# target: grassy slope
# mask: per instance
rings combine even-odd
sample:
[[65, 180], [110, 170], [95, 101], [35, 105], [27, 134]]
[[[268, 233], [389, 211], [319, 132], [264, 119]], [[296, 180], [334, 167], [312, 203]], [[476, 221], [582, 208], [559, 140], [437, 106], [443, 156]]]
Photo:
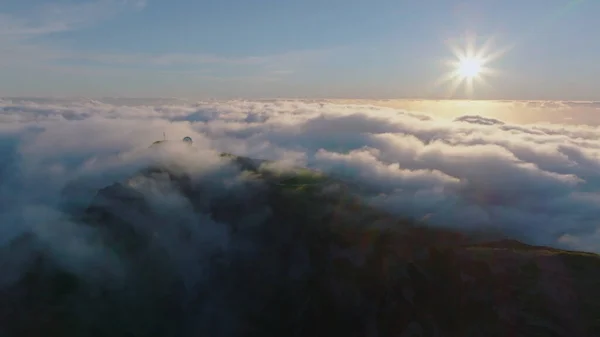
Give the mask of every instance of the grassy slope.
[[[358, 266], [346, 257], [336, 258], [323, 265], [321, 273], [328, 274], [353, 292], [367, 294], [373, 299], [378, 299], [381, 310], [376, 316], [379, 328], [391, 333], [396, 329], [404, 331], [410, 323], [418, 322], [418, 326], [432, 334], [436, 328], [459, 336], [475, 335], [502, 336], [515, 332], [519, 335], [546, 336], [581, 336], [600, 335], [600, 258], [597, 254], [560, 250], [555, 248], [532, 246], [514, 240], [503, 240], [473, 244], [462, 234], [446, 230], [422, 227], [408, 221], [395, 219], [365, 206], [349, 195], [339, 194], [324, 201], [319, 188], [308, 186], [303, 189], [284, 189], [280, 191], [280, 199], [289, 201], [283, 208], [299, 217], [308, 209], [312, 211], [305, 221], [326, 228], [326, 245], [353, 250], [356, 256], [365, 256], [363, 264]], [[406, 287], [407, 283], [415, 293], [414, 304], [392, 304], [394, 297], [405, 298], [397, 293], [396, 286]], [[336, 204], [334, 212], [323, 211], [330, 217], [320, 218], [314, 211], [322, 208], [314, 204]], [[372, 224], [388, 222], [388, 226], [380, 227]], [[400, 323], [407, 315], [413, 319]], [[325, 307], [330, 307], [332, 303], [320, 303]]]
[[[314, 172], [302, 171], [297, 175], [287, 176], [262, 170], [250, 159], [230, 156], [241, 167], [261, 176], [269, 186], [267, 194], [257, 196], [266, 200], [274, 214], [264, 225], [263, 240], [258, 253], [261, 258], [249, 264], [243, 261], [215, 267], [215, 283], [228, 286], [230, 298], [247, 298], [249, 304], [239, 303], [240, 310], [253, 307], [246, 329], [237, 333], [247, 336], [367, 336], [376, 333], [380, 336], [412, 336], [435, 336], [438, 332], [442, 336], [600, 336], [600, 258], [595, 254], [566, 251], [545, 247], [537, 247], [510, 240], [473, 244], [465, 234], [425, 227], [366, 206], [345, 187]], [[48, 279], [31, 272], [25, 274], [20, 284], [0, 294], [2, 298], [20, 302], [18, 316], [5, 315], [3, 321], [16, 335], [29, 336], [55, 335], [76, 336], [77, 329], [84, 334], [94, 325], [98, 336], [126, 336], [113, 330], [131, 320], [125, 311], [142, 317], [138, 323], [131, 323], [142, 336], [161, 335], [177, 326], [144, 317], [167, 317], [158, 309], [164, 299], [158, 299], [155, 306], [144, 306], [145, 310], [159, 310], [147, 314], [132, 304], [127, 307], [110, 303], [122, 297], [121, 293], [108, 291], [100, 298], [88, 298], [86, 303], [102, 307], [115, 324], [83, 323], [73, 318], [78, 311], [71, 303], [81, 303], [81, 285], [68, 274], [50, 273]], [[294, 257], [298, 250], [306, 253], [309, 268], [298, 277], [288, 276], [298, 259]], [[150, 271], [141, 280], [153, 280], [149, 287], [160, 290], [159, 277]], [[233, 221], [229, 207], [225, 204], [223, 221]], [[28, 303], [17, 297], [17, 293], [29, 293]], [[8, 312], [13, 308], [0, 306], [0, 312]]]
[[[331, 326], [331, 333], [339, 334], [341, 328], [346, 327], [345, 335], [355, 335], [361, 328], [348, 323], [335, 324], [330, 312], [347, 310], [348, 300], [357, 294], [367, 295], [378, 309], [374, 316], [380, 332], [395, 333], [405, 330], [412, 324], [426, 335], [434, 334], [434, 330], [444, 331], [454, 336], [466, 336], [470, 335], [505, 336], [510, 334], [538, 336], [579, 336], [600, 335], [600, 257], [596, 254], [533, 246], [510, 239], [473, 244], [466, 235], [446, 230], [423, 227], [408, 220], [400, 220], [366, 206], [344, 188], [333, 194], [324, 194], [326, 176], [304, 171], [297, 176], [283, 180], [292, 184], [277, 184], [275, 209], [282, 211], [281, 219], [294, 218], [303, 228], [313, 249], [319, 277], [313, 284], [325, 279], [339, 282], [336, 289], [323, 285], [316, 286], [315, 292], [323, 294], [312, 309], [313, 314], [321, 312], [326, 319], [321, 322], [322, 326]], [[412, 290], [414, 298], [410, 302], [398, 287]], [[341, 252], [338, 257], [325, 259], [332, 247]], [[341, 289], [349, 291], [334, 299], [330, 296]], [[363, 261], [358, 264], [347, 256], [363, 256]], [[304, 326], [309, 326], [320, 320], [313, 316]], [[310, 332], [315, 335], [326, 335], [324, 330]], [[307, 185], [298, 187], [304, 181]]]

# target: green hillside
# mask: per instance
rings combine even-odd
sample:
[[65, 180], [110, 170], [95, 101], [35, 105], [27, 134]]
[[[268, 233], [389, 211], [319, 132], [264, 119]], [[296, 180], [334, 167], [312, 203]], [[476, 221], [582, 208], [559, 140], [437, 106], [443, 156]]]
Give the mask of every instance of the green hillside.
[[[142, 230], [157, 225], [179, 228], [175, 218], [152, 208], [147, 196], [135, 189], [126, 181], [116, 183], [101, 190], [85, 213], [76, 217], [86, 226], [99, 229], [103, 234], [101, 241], [116, 253], [128, 270], [127, 282], [119, 285], [91, 283], [60, 267], [41, 255], [20, 280], [0, 295], [0, 330], [10, 336], [398, 336], [565, 336], [600, 336], [600, 259], [598, 255], [528, 245], [514, 240], [479, 241], [467, 234], [431, 227], [392, 215], [364, 204], [349, 186], [331, 177], [309, 170], [270, 170], [267, 162], [228, 155], [223, 155], [249, 177], [242, 186], [212, 192], [214, 180], [198, 181], [163, 168], [154, 168], [140, 173], [135, 180], [166, 181], [178, 188], [201, 220], [201, 214], [226, 227], [229, 234], [227, 246], [199, 259], [196, 268], [204, 270], [202, 281], [192, 288], [185, 286], [180, 268], [169, 249], [185, 246], [190, 234], [182, 227], [181, 240], [158, 247], [153, 236]], [[207, 225], [199, 220], [198, 227]]]

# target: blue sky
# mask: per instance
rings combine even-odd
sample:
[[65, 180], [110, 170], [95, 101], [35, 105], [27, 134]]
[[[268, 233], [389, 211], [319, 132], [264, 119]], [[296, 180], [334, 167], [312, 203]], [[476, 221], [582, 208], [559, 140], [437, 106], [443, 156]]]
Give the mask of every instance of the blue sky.
[[[487, 86], [475, 81], [472, 98], [503, 99], [600, 100], [600, 40], [595, 37], [600, 30], [600, 1], [536, 0], [325, 0], [164, 0], [4, 0], [0, 5], [0, 96], [109, 96], [215, 98], [232, 98], [236, 97], [441, 98], [450, 96], [449, 84], [436, 85], [438, 79], [451, 69], [442, 61], [454, 59], [448, 44], [463, 47], [465, 36], [476, 36], [477, 47], [490, 40], [490, 53], [505, 51], [488, 65], [496, 70], [495, 75], [485, 77]], [[450, 97], [465, 98], [462, 85]]]

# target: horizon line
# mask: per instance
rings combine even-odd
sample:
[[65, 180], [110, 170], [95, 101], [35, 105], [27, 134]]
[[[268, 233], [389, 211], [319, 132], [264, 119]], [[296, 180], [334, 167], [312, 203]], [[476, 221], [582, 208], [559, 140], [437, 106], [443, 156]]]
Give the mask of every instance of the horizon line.
[[359, 98], [337, 97], [264, 97], [260, 98], [242, 97], [220, 98], [213, 97], [209, 98], [200, 98], [167, 96], [79, 96], [64, 96], [56, 95], [52, 96], [24, 95], [11, 95], [9, 96], [0, 96], [0, 99], [19, 99], [23, 100], [30, 99], [87, 99], [91, 100], [114, 99], [137, 100], [161, 100], [159, 99], [190, 101], [190, 100], [199, 101], [269, 101], [279, 100], [300, 101], [314, 100], [329, 101], [338, 101], [342, 100], [351, 101], [446, 101], [469, 102], [561, 102], [584, 103], [600, 103], [600, 100], [586, 100], [582, 99], [578, 100], [568, 99], [509, 99], [505, 98], [501, 99], [483, 98], [421, 98], [417, 97], [389, 98]]

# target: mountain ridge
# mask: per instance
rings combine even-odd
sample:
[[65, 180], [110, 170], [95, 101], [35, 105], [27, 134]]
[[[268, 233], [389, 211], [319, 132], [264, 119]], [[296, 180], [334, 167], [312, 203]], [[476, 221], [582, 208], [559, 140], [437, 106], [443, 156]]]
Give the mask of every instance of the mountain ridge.
[[[10, 335], [33, 336], [84, 336], [93, 331], [96, 336], [261, 336], [460, 336], [591, 336], [600, 334], [600, 305], [594, 299], [600, 297], [600, 256], [536, 246], [505, 238], [486, 242], [459, 231], [432, 227], [370, 207], [341, 182], [310, 170], [285, 172], [269, 170], [264, 161], [224, 154], [221, 158], [237, 170], [231, 174], [194, 177], [173, 166], [152, 166], [125, 180], [101, 188], [81, 214], [74, 215], [78, 222], [102, 233], [96, 240], [113, 252], [126, 272], [121, 282], [89, 283], [41, 255], [10, 291], [0, 294], [0, 312], [5, 313], [4, 330]], [[16, 303], [24, 293], [38, 294], [28, 301], [22, 301], [12, 313], [6, 303]]]

